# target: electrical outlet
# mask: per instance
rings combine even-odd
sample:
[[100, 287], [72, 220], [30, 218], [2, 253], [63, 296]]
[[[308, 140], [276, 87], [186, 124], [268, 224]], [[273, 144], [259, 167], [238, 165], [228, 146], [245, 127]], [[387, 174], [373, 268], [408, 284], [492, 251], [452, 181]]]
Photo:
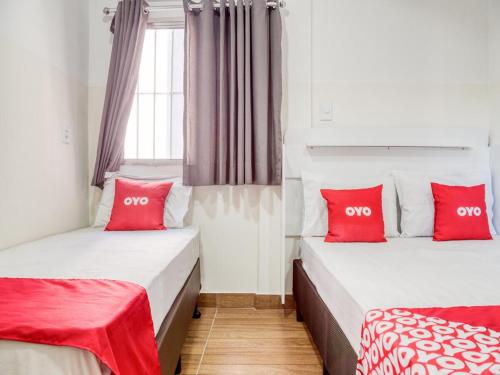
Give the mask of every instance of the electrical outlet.
[[66, 126], [63, 130], [62, 141], [65, 144], [70, 144], [71, 140], [71, 130], [67, 127]]

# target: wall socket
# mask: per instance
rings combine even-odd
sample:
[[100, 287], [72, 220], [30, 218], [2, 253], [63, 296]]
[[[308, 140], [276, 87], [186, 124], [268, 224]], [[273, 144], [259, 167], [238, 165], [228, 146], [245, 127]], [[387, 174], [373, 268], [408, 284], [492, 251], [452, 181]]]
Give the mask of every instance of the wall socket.
[[65, 127], [63, 130], [62, 138], [62, 142], [65, 144], [70, 144], [71, 140], [71, 131], [69, 127]]

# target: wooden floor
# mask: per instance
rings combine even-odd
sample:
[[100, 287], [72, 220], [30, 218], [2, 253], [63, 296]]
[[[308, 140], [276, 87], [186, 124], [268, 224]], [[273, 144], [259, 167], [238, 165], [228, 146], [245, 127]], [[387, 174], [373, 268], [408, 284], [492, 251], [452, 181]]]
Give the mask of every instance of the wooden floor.
[[229, 374], [274, 375], [297, 374], [322, 375], [322, 362], [305, 326], [295, 321], [295, 311], [275, 310], [239, 309], [223, 308], [201, 308], [202, 316], [199, 320], [193, 320], [182, 353], [182, 374], [219, 375]]

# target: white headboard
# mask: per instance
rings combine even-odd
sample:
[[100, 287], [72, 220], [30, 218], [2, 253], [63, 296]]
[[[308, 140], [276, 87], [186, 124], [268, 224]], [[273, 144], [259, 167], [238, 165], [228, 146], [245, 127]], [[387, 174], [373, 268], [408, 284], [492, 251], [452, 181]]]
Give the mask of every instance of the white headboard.
[[[387, 173], [393, 170], [423, 170], [439, 172], [448, 171], [490, 170], [489, 130], [481, 128], [455, 128], [355, 127], [331, 127], [321, 128], [288, 129], [285, 135], [284, 156], [284, 180], [283, 184], [284, 206], [284, 255], [285, 291], [290, 292], [291, 272], [290, 260], [297, 257], [299, 239], [302, 228], [303, 204], [301, 178], [301, 171], [305, 170], [338, 175], [344, 174], [373, 177]], [[500, 197], [500, 148], [495, 150], [496, 159], [495, 172], [497, 197]], [[496, 204], [496, 215], [500, 215], [500, 204]], [[497, 220], [498, 229], [500, 220]]]
[[302, 224], [302, 190], [300, 178], [302, 170], [305, 170], [337, 175], [343, 174], [374, 177], [385, 174], [393, 170], [422, 170], [439, 172], [450, 171], [489, 170], [490, 152], [488, 146], [489, 133], [487, 129], [467, 128], [428, 128], [358, 127], [321, 128], [299, 129], [287, 132], [285, 139], [285, 228], [287, 237], [300, 235]]

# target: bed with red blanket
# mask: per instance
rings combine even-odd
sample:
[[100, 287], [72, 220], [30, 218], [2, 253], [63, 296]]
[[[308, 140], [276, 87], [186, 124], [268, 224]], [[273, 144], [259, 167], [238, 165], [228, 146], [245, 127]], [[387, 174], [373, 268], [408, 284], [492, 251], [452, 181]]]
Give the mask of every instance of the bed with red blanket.
[[157, 348], [148, 297], [145, 288], [132, 283], [113, 280], [83, 279], [0, 278], [1, 311], [0, 318], [0, 339], [57, 346], [68, 346], [89, 351], [93, 354], [116, 375], [127, 375], [141, 374], [160, 375], [160, 369]]
[[43, 374], [59, 375], [72, 373], [84, 375], [107, 374], [173, 374], [177, 366], [183, 341], [195, 308], [200, 286], [199, 249], [199, 234], [197, 229], [189, 228], [160, 231], [128, 232], [106, 232], [96, 228], [88, 228], [50, 237], [0, 251], [0, 374], [32, 375]]
[[359, 374], [500, 374], [500, 238], [496, 237], [493, 241], [461, 241], [433, 242], [431, 238], [395, 238], [379, 244], [353, 243], [325, 244], [322, 238], [304, 238], [301, 244], [301, 259], [294, 262], [294, 294], [297, 304], [297, 318], [306, 322], [324, 360], [325, 373], [330, 375]]

